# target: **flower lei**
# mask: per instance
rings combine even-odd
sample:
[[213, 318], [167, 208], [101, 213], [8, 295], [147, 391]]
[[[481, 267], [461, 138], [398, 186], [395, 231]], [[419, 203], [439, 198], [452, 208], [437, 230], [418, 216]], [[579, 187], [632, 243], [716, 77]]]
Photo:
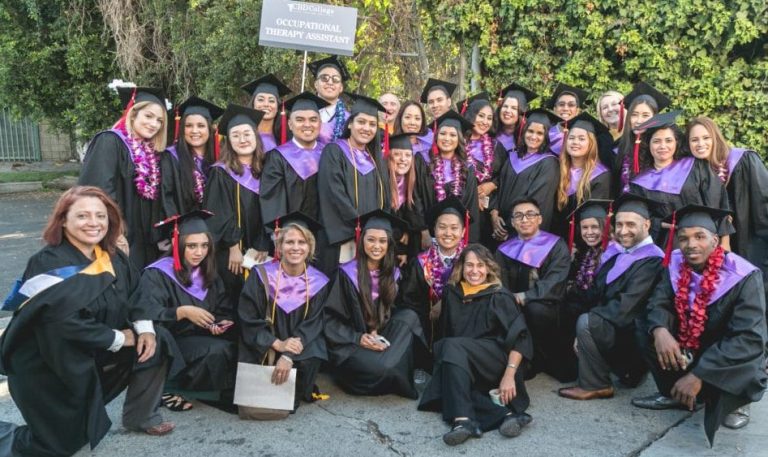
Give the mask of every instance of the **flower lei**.
[[204, 189], [206, 181], [205, 173], [203, 173], [204, 161], [201, 157], [195, 155], [194, 160], [196, 167], [193, 171], [193, 175], [195, 183], [194, 186], [194, 190], [196, 201], [201, 204], [202, 204], [204, 196]]
[[125, 137], [134, 167], [135, 174], [134, 181], [135, 188], [140, 197], [147, 200], [155, 200], [158, 196], [161, 177], [160, 173], [159, 158], [154, 149], [153, 143], [140, 139], [132, 137], [125, 129], [123, 132]]
[[483, 183], [489, 180], [491, 176], [494, 154], [493, 139], [487, 133], [482, 136], [482, 167], [478, 166], [480, 162], [476, 160], [470, 153], [469, 155], [475, 164], [475, 173], [478, 183]]
[[576, 286], [579, 290], [586, 291], [593, 285], [599, 261], [601, 250], [595, 247], [589, 247], [585, 254], [581, 259], [575, 280], [576, 282]]
[[341, 137], [346, 119], [345, 118], [345, 106], [343, 101], [340, 98], [336, 103], [334, 119], [335, 117], [335, 123], [332, 137], [331, 142], [335, 141]]
[[698, 350], [700, 346], [700, 338], [704, 330], [708, 317], [706, 312], [709, 299], [715, 291], [716, 286], [720, 279], [720, 270], [723, 264], [725, 255], [724, 249], [718, 246], [710, 256], [703, 271], [700, 289], [696, 294], [691, 308], [689, 311], [689, 289], [692, 277], [692, 267], [685, 261], [681, 266], [681, 273], [677, 283], [677, 291], [674, 302], [676, 314], [679, 321], [678, 341], [682, 349]]
[[629, 182], [630, 180], [630, 163], [629, 154], [626, 154], [624, 157], [622, 162], [621, 173], [622, 193], [628, 193], [630, 190]]
[[[434, 185], [438, 201], [444, 200], [447, 196], [445, 189], [445, 178], [444, 169], [441, 157], [438, 155], [435, 160], [435, 167], [433, 174], [435, 181]], [[461, 168], [461, 161], [454, 156], [451, 160], [451, 165], [454, 177], [454, 179], [451, 194], [457, 197], [461, 195], [461, 191], [463, 187]]]
[[[427, 271], [425, 271], [425, 278], [429, 284], [429, 278], [431, 275], [431, 281], [430, 298], [435, 302], [441, 298], [445, 283], [444, 282], [446, 278], [445, 272], [450, 269], [444, 264], [440, 255], [438, 245], [434, 242], [427, 253], [427, 258], [425, 264]], [[456, 249], [455, 258], [461, 253], [464, 247], [464, 243], [462, 239]]]

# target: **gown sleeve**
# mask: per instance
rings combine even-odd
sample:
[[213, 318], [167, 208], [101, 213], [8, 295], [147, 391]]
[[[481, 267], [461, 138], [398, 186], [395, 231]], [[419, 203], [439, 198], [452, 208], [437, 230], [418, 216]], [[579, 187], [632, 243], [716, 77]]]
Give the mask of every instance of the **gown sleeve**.
[[644, 309], [648, 298], [658, 280], [659, 273], [661, 269], [661, 258], [652, 258], [633, 269], [631, 278], [626, 282], [626, 286], [619, 295], [604, 302], [598, 298], [600, 305], [592, 308], [591, 312], [595, 313], [607, 320], [616, 327], [620, 329], [629, 327]]
[[323, 314], [324, 307], [330, 290], [330, 283], [325, 286], [312, 297], [310, 309], [306, 318], [302, 320], [295, 330], [294, 336], [300, 338], [305, 347], [323, 336], [323, 329], [324, 325]]
[[237, 308], [241, 329], [242, 341], [245, 345], [256, 349], [258, 353], [266, 353], [277, 338], [273, 334], [266, 320], [269, 305], [264, 286], [259, 275], [256, 271], [252, 271], [244, 285]]
[[94, 137], [88, 147], [78, 181], [79, 185], [89, 185], [96, 186], [102, 189], [113, 199], [119, 202], [118, 195], [118, 177], [120, 173], [120, 154], [122, 154], [124, 146], [119, 138], [113, 133], [105, 132]]
[[178, 175], [178, 165], [170, 152], [166, 151], [162, 154], [160, 162], [161, 176], [161, 199], [163, 212], [162, 217], [164, 219], [180, 213], [179, 209], [176, 202], [179, 197], [180, 190], [176, 179]]
[[224, 170], [217, 167], [212, 169], [210, 175], [205, 195], [205, 200], [204, 207], [215, 214], [206, 221], [216, 242], [221, 244], [226, 247], [230, 247], [238, 244], [242, 237], [242, 230], [237, 227], [236, 207], [234, 209], [234, 196], [228, 183], [229, 178]]
[[557, 160], [545, 159], [542, 163], [541, 169], [535, 178], [531, 180], [527, 196], [534, 199], [539, 205], [542, 216], [542, 222], [541, 229], [546, 231], [551, 226], [554, 214], [557, 188], [559, 181], [559, 164]]
[[235, 321], [235, 311], [228, 292], [227, 291], [221, 278], [217, 277], [215, 281], [209, 290], [209, 294], [213, 295], [210, 299], [212, 302], [214, 316], [217, 322], [225, 320]]
[[282, 157], [278, 151], [273, 151], [267, 155], [260, 182], [260, 201], [262, 220], [267, 223], [272, 221], [276, 218], [287, 214], [288, 198], [284, 190], [285, 180], [285, 176]]
[[165, 284], [164, 274], [158, 270], [153, 268], [145, 269], [140, 280], [138, 290], [133, 299], [134, 307], [144, 310], [150, 317], [153, 321], [172, 322], [176, 322], [176, 310], [182, 303], [172, 303], [173, 298]]
[[672, 287], [669, 271], [668, 269], [663, 269], [661, 279], [652, 293], [647, 306], [648, 311], [647, 318], [647, 330], [649, 334], [657, 327], [664, 327], [672, 333], [674, 332], [674, 324], [676, 318], [674, 308], [674, 299], [675, 293]]
[[491, 311], [503, 330], [498, 342], [507, 354], [513, 350], [520, 353], [526, 360], [531, 360], [533, 356], [533, 342], [527, 327], [524, 315], [510, 293], [505, 288], [501, 292], [493, 294], [492, 300], [490, 305]]
[[[346, 167], [341, 161], [346, 160], [341, 149], [336, 144], [328, 144], [324, 149], [320, 160], [318, 172], [318, 193], [328, 199], [334, 210], [342, 221], [353, 221], [358, 215], [354, 203], [354, 196], [349, 196], [345, 189], [345, 184], [348, 178], [353, 180], [354, 176], [346, 177], [344, 171]], [[355, 173], [354, 168], [351, 172]]]
[[347, 345], [351, 344], [358, 345], [363, 332], [356, 329], [354, 325], [354, 317], [352, 311], [352, 306], [357, 306], [357, 300], [354, 298], [357, 293], [353, 285], [343, 272], [339, 271], [337, 273], [330, 290], [324, 313], [325, 327], [325, 337], [331, 347]]
[[539, 279], [535, 281], [534, 286], [525, 292], [525, 297], [526, 301], [560, 301], [564, 298], [571, 261], [567, 247], [562, 240], [558, 240], [547, 259], [539, 270]]
[[413, 258], [409, 262], [403, 273], [398, 292], [398, 297], [396, 301], [398, 307], [411, 309], [417, 313], [422, 319], [426, 318], [426, 312], [429, 308], [429, 287], [425, 281], [422, 269], [418, 258]]
[[[704, 206], [719, 208], [725, 210], [730, 210], [728, 199], [727, 192], [717, 176], [705, 160], [696, 159], [696, 171], [701, 178], [700, 187], [701, 196]], [[729, 218], [723, 218], [718, 227], [718, 235], [728, 235], [734, 233], [735, 231]]]

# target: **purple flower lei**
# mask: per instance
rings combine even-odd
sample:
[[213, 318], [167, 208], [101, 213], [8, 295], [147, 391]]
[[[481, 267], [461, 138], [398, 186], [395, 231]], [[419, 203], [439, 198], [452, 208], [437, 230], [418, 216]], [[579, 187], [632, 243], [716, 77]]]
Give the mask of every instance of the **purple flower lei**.
[[576, 275], [576, 286], [579, 290], [586, 291], [593, 285], [601, 253], [601, 250], [597, 247], [589, 247], [579, 263], [579, 268]]
[[[441, 299], [444, 286], [444, 272], [449, 269], [442, 261], [437, 244], [433, 243], [427, 253], [427, 258], [425, 263], [427, 267], [427, 271], [425, 271], [425, 279], [430, 286], [434, 294], [433, 300], [436, 301]], [[461, 239], [456, 249], [455, 258], [461, 253], [464, 247], [463, 239]]]
[[[435, 189], [438, 201], [444, 200], [447, 196], [445, 189], [445, 179], [442, 160], [439, 154], [437, 154], [433, 162], [434, 166], [433, 171], [433, 176], [435, 180]], [[451, 160], [451, 165], [455, 180], [454, 178], [451, 194], [455, 196], [459, 197], [463, 187], [461, 170], [462, 166], [461, 162], [455, 155]]]
[[123, 130], [134, 167], [135, 174], [134, 181], [135, 188], [140, 197], [147, 200], [155, 200], [158, 196], [161, 177], [160, 175], [159, 158], [154, 149], [153, 143], [132, 136]]
[[194, 161], [196, 166], [193, 172], [195, 183], [194, 189], [196, 201], [201, 204], [202, 204], [204, 196], [204, 189], [206, 181], [206, 177], [202, 170], [205, 164], [203, 158], [194, 154]]
[[493, 140], [490, 135], [486, 133], [482, 137], [482, 154], [483, 152], [482, 166], [478, 166], [479, 162], [472, 157], [472, 159], [475, 164], [475, 173], [478, 183], [482, 184], [483, 183], [490, 179], [491, 175], [494, 156], [493, 152]]
[[627, 153], [622, 161], [621, 174], [622, 189], [622, 193], [628, 193], [630, 190], [629, 181], [630, 183], [630, 162], [629, 156]]
[[330, 142], [336, 141], [342, 135], [346, 119], [345, 116], [345, 106], [342, 100], [340, 99], [336, 102], [335, 113], [335, 122], [333, 135]]

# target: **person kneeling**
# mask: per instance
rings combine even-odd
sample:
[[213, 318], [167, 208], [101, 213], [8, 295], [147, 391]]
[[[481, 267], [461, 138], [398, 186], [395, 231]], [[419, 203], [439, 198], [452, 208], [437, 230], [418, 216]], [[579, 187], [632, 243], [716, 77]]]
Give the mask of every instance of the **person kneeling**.
[[[488, 249], [478, 244], [471, 244], [464, 249], [457, 262], [443, 294], [440, 325], [443, 338], [435, 344], [435, 367], [433, 376], [427, 386], [418, 408], [427, 411], [442, 411], [443, 419], [454, 427], [442, 437], [447, 445], [459, 445], [471, 437], [480, 438], [483, 432], [498, 428], [503, 437], [519, 436], [522, 428], [531, 422], [531, 416], [525, 412], [530, 402], [524, 382], [525, 366], [533, 355], [532, 341], [523, 315], [512, 294], [501, 286], [498, 267]], [[498, 389], [498, 400], [490, 398], [490, 389]]]
[[[765, 299], [761, 273], [758, 268], [736, 254], [725, 251], [719, 244], [715, 219], [726, 218], [729, 212], [710, 208], [690, 205], [674, 213], [670, 220], [680, 248], [671, 253], [668, 270], [664, 272], [659, 286], [652, 295], [648, 305], [647, 330], [637, 336], [660, 393], [631, 400], [634, 406], [651, 409], [685, 408], [693, 411], [698, 400], [706, 400], [705, 430], [711, 445], [717, 429], [727, 415], [739, 407], [761, 399], [768, 377], [763, 369], [765, 361], [764, 349], [766, 340]], [[675, 217], [679, 222], [675, 228]]]

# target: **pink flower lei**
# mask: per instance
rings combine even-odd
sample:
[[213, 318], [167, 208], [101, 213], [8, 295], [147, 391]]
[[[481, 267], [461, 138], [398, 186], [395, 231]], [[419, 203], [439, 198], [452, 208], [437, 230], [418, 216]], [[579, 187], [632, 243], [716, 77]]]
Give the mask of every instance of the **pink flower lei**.
[[490, 135], [486, 133], [481, 137], [482, 145], [482, 166], [477, 166], [481, 163], [470, 155], [475, 165], [475, 175], [479, 184], [481, 184], [487, 181], [491, 178], [492, 168], [494, 157], [494, 147], [493, 140]]
[[153, 143], [142, 139], [136, 138], [124, 131], [124, 133], [133, 164], [135, 173], [134, 182], [135, 188], [140, 197], [147, 200], [156, 200], [158, 196], [161, 178], [160, 174], [159, 157], [154, 148]]
[[[433, 169], [433, 176], [435, 180], [435, 185], [434, 185], [438, 201], [444, 200], [447, 196], [445, 189], [445, 178], [444, 169], [441, 156], [437, 155], [434, 162], [435, 166]], [[460, 196], [463, 186], [462, 180], [463, 176], [461, 172], [462, 165], [460, 160], [455, 155], [451, 160], [451, 165], [454, 177], [454, 179], [451, 194], [458, 197]]]
[[[439, 251], [439, 246], [434, 242], [427, 253], [425, 277], [427, 283], [431, 286], [430, 293], [430, 297], [434, 303], [441, 299], [445, 283], [446, 276], [445, 272], [451, 270], [443, 263]], [[463, 238], [457, 247], [454, 258], [458, 258], [464, 247]]]
[[195, 198], [198, 203], [202, 204], [204, 196], [204, 190], [206, 179], [205, 175], [202, 171], [204, 165], [204, 161], [201, 157], [194, 155], [195, 168], [193, 174], [195, 182], [194, 187]]

